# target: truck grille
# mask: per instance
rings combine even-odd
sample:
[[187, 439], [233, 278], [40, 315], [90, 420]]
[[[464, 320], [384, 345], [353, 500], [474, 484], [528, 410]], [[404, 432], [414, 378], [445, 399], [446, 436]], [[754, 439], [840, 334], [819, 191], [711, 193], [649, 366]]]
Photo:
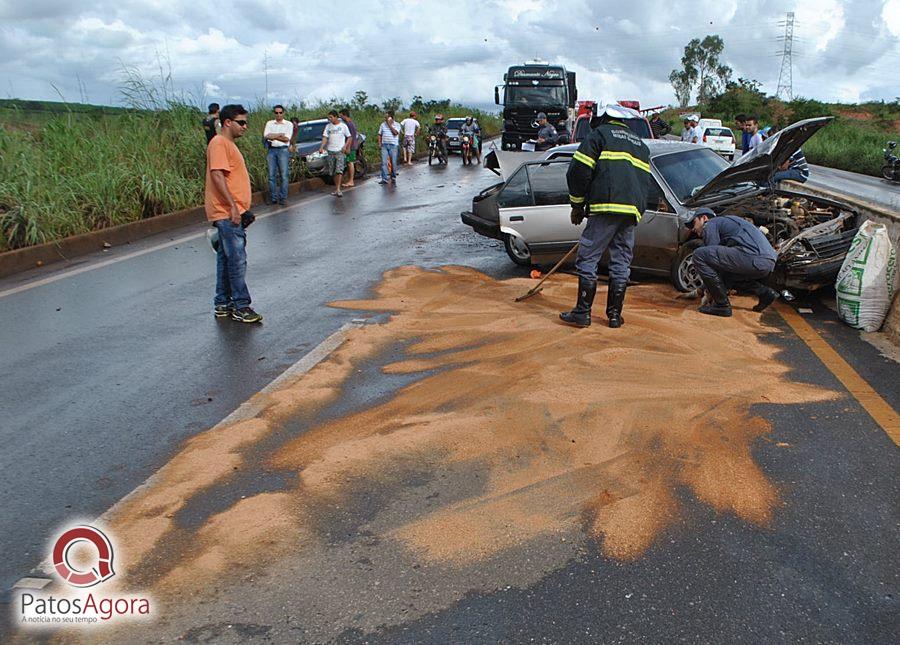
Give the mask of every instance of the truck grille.
[[538, 128], [532, 125], [534, 121], [534, 116], [522, 115], [514, 115], [512, 118], [516, 131], [532, 133], [537, 134]]

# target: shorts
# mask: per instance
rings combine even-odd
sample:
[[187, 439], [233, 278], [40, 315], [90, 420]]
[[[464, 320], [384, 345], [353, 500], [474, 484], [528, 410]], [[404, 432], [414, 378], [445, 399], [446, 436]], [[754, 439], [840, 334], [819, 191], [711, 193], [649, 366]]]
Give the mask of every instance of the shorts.
[[405, 135], [404, 140], [403, 149], [413, 153], [415, 152], [415, 135]]
[[345, 160], [347, 164], [351, 164], [355, 162], [357, 157], [357, 151], [355, 150], [350, 150], [346, 155], [346, 156]]
[[345, 154], [341, 151], [331, 152], [333, 151], [327, 151], [327, 155], [325, 160], [326, 168], [326, 174], [331, 175], [343, 174], [345, 167]]

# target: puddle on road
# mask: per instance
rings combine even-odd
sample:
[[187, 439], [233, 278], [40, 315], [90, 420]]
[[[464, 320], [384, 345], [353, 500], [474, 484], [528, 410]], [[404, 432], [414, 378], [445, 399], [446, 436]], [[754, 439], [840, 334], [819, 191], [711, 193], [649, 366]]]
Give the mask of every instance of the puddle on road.
[[[403, 347], [395, 360], [381, 368], [390, 375], [425, 375], [373, 406], [325, 421], [277, 446], [265, 467], [298, 474], [289, 488], [252, 495], [209, 518], [192, 533], [190, 544], [169, 555], [172, 564], [159, 579], [145, 579], [162, 595], [200, 586], [230, 569], [259, 570], [291, 553], [326, 547], [327, 517], [351, 508], [363, 490], [386, 491], [408, 488], [412, 472], [420, 483], [447, 473], [473, 473], [467, 485], [431, 504], [412, 505], [395, 520], [386, 520], [378, 538], [422, 561], [460, 568], [554, 534], [586, 532], [606, 555], [623, 561], [640, 557], [680, 516], [687, 491], [701, 503], [759, 526], [771, 525], [779, 493], [752, 458], [753, 443], [770, 430], [767, 422], [751, 413], [752, 404], [813, 402], [835, 397], [834, 393], [788, 381], [789, 368], [776, 360], [777, 348], [761, 338], [779, 330], [761, 324], [748, 299], [738, 299], [734, 319], [702, 317], [664, 285], [636, 286], [627, 293], [624, 328], [610, 331], [601, 316], [606, 292], [597, 293], [597, 325], [580, 331], [559, 324], [555, 316], [574, 302], [576, 281], [568, 275], [547, 281], [543, 294], [519, 304], [512, 300], [534, 284], [524, 279], [498, 281], [465, 267], [446, 267], [438, 272], [405, 266], [387, 273], [370, 300], [336, 303], [345, 309], [392, 313], [387, 322], [354, 330], [345, 344], [305, 376], [264, 398], [267, 407], [260, 417], [194, 437], [147, 488], [121, 506], [110, 526], [125, 551], [119, 563], [138, 570], [143, 556], [165, 548], [167, 535], [180, 530], [172, 520], [191, 498], [224, 481], [248, 462], [256, 442], [338, 400], [345, 382], [388, 347]], [[385, 496], [374, 495], [375, 503], [386, 506]]]

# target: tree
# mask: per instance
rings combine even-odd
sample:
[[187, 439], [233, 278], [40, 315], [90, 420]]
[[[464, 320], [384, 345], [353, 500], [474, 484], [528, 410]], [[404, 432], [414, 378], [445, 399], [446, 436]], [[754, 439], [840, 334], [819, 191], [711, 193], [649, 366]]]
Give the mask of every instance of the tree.
[[381, 106], [384, 111], [391, 110], [395, 112], [402, 108], [402, 100], [398, 97], [393, 97], [386, 100], [382, 102]]
[[368, 99], [368, 94], [364, 91], [360, 90], [355, 93], [351, 103], [352, 107], [358, 110], [363, 110], [366, 106]]
[[[720, 62], [719, 58], [724, 49], [724, 42], [718, 35], [707, 35], [702, 41], [696, 38], [691, 40], [685, 48], [681, 61], [683, 70], [673, 70], [670, 78], [680, 103], [686, 93], [689, 97], [696, 84], [698, 104], [704, 104], [719, 91], [719, 89], [729, 81], [732, 71], [730, 67]], [[687, 102], [681, 105], [686, 106]]]
[[689, 105], [691, 96], [692, 82], [689, 72], [685, 70], [673, 70], [670, 75], [669, 79], [675, 91], [676, 98], [680, 107], [684, 108]]
[[415, 111], [424, 111], [425, 104], [421, 95], [414, 95], [411, 100], [410, 108]]

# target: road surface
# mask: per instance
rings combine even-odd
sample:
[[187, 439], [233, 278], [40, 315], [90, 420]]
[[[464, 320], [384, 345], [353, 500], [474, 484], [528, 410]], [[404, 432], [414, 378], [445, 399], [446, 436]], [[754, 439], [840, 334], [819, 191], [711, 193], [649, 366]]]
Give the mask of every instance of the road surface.
[[825, 189], [867, 202], [895, 212], [900, 212], [900, 183], [866, 175], [811, 164], [808, 185]]
[[[601, 324], [577, 332], [555, 324], [556, 312], [574, 302], [574, 279], [562, 275], [540, 296], [518, 305], [512, 299], [531, 284], [494, 241], [478, 237], [459, 223], [459, 213], [495, 176], [454, 159], [451, 167], [404, 169], [396, 190], [366, 182], [340, 199], [311, 195], [260, 220], [249, 230], [249, 287], [265, 324], [249, 327], [211, 317], [214, 258], [197, 228], [79, 260], [73, 267], [33, 272], [0, 282], [0, 340], [4, 349], [1, 483], [8, 494], [0, 515], [3, 590], [41, 563], [60, 526], [98, 517], [154, 474], [154, 480], [105, 518], [120, 552], [116, 580], [127, 589], [152, 591], [160, 614], [153, 625], [104, 634], [110, 641], [325, 642], [790, 642], [889, 643], [898, 632], [900, 479], [895, 411], [900, 403], [898, 368], [813, 298], [799, 304], [812, 312], [750, 314], [747, 300], [728, 321], [699, 316], [662, 282], [643, 279], [628, 292], [625, 327], [613, 333]], [[269, 390], [239, 421], [219, 422], [312, 351], [321, 363]]]

